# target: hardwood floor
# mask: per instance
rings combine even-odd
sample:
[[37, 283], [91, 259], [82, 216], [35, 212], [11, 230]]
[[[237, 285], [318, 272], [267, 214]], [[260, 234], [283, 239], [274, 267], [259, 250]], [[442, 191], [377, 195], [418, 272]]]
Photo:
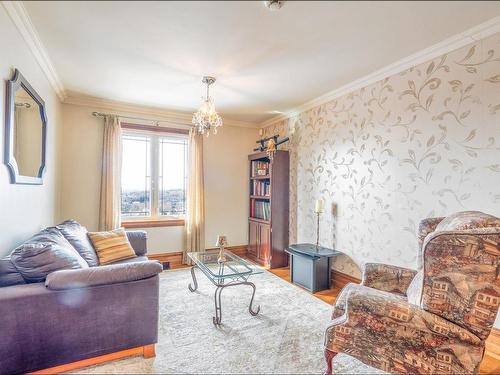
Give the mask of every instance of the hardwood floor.
[[[495, 330], [486, 341], [486, 346], [485, 355], [480, 367], [480, 373], [485, 374], [500, 374], [500, 333]], [[327, 303], [333, 305], [341, 289], [339, 288], [332, 288], [327, 290], [315, 293], [313, 295]], [[279, 268], [277, 269], [269, 269], [268, 271], [285, 280], [290, 282], [290, 273], [288, 268]]]

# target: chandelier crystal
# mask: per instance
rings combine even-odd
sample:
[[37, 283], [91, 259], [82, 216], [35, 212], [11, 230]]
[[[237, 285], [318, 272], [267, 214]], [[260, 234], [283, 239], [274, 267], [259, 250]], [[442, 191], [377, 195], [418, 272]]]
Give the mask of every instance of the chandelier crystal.
[[217, 80], [213, 77], [204, 76], [202, 82], [207, 85], [207, 93], [206, 98], [202, 98], [203, 102], [200, 108], [197, 112], [193, 114], [192, 122], [196, 130], [200, 134], [204, 134], [209, 135], [211, 129], [214, 135], [217, 134], [218, 127], [222, 126], [222, 119], [217, 113], [212, 99], [209, 95], [209, 87]]

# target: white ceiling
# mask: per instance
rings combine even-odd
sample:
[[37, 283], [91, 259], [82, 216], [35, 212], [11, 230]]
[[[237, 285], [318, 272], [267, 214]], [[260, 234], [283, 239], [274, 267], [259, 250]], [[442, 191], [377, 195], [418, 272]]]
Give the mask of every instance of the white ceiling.
[[218, 78], [211, 91], [218, 111], [225, 117], [236, 120], [258, 123], [302, 104], [460, 32], [500, 15], [500, 2], [377, 2], [288, 1], [280, 11], [269, 11], [261, 1], [139, 2], [69, 2], [26, 1], [24, 4], [66, 90], [96, 97], [176, 111], [190, 112], [196, 109], [204, 92], [201, 82], [202, 75], [213, 75]]

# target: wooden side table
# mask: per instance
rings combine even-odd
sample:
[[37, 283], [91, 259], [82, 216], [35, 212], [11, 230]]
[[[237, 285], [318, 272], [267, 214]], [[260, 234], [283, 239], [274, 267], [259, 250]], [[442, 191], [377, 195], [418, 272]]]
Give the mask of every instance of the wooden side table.
[[344, 255], [342, 252], [332, 249], [314, 245], [314, 244], [305, 243], [303, 244], [291, 244], [285, 251], [291, 255], [290, 269], [291, 282], [296, 284], [314, 293], [331, 287], [331, 258], [340, 255]]

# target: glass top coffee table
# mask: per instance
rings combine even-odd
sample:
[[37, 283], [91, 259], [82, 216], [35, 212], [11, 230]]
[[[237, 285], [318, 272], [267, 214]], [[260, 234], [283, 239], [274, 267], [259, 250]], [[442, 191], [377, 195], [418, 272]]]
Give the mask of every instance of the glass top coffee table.
[[249, 277], [264, 271], [242, 258], [228, 251], [223, 252], [227, 260], [220, 263], [218, 262], [219, 250], [214, 251], [196, 252], [188, 252], [187, 255], [192, 260], [193, 264], [191, 271], [194, 287], [190, 283], [188, 287], [191, 292], [197, 291], [198, 285], [194, 269], [197, 268], [216, 286], [214, 297], [215, 307], [215, 315], [212, 322], [217, 326], [221, 324], [222, 318], [221, 293], [225, 287], [241, 285], [247, 285], [251, 286], [253, 290], [249, 306], [249, 313], [253, 316], [257, 315], [261, 309], [259, 305], [255, 311], [252, 306], [255, 294], [256, 288], [253, 283], [248, 281]]

